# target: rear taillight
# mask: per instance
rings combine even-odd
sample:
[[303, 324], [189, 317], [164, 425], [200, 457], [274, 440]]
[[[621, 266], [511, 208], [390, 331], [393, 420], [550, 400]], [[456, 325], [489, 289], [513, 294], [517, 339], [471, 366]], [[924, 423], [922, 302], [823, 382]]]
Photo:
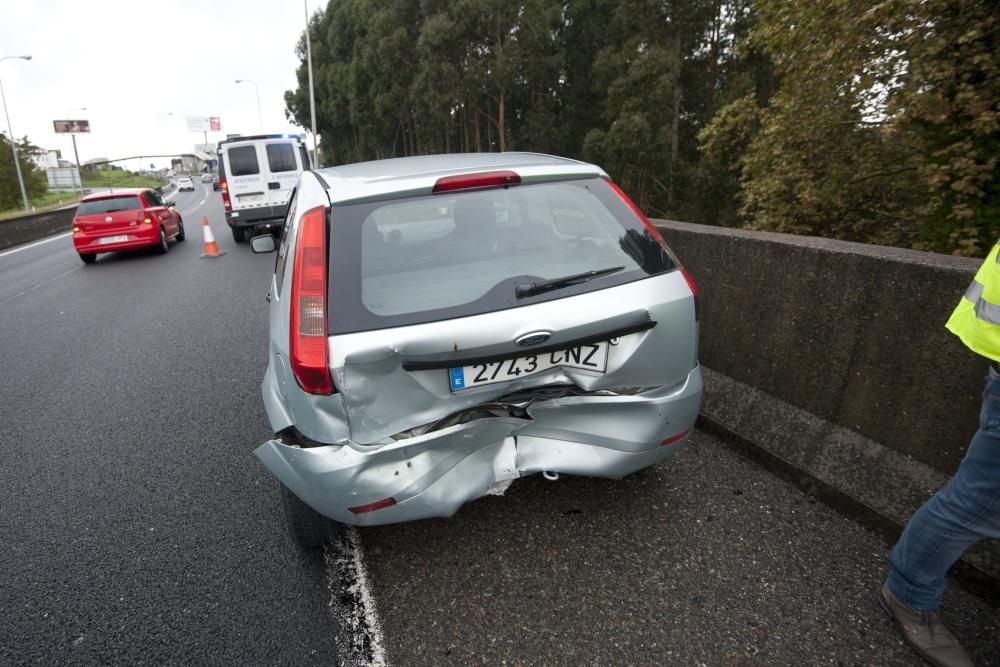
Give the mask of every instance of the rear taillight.
[[332, 384], [328, 364], [327, 337], [327, 305], [326, 210], [321, 206], [306, 212], [300, 221], [294, 259], [291, 290], [290, 343], [291, 367], [296, 380], [302, 389], [311, 394], [328, 395], [332, 394]]
[[437, 180], [433, 188], [432, 193], [449, 192], [459, 190], [477, 189], [517, 185], [521, 183], [521, 178], [517, 173], [505, 170], [443, 177]]
[[694, 299], [695, 312], [696, 320], [699, 316], [698, 299], [698, 290], [693, 280], [690, 275], [667, 244], [660, 233], [647, 217], [625, 193], [613, 182], [609, 179], [605, 179], [608, 184], [612, 189], [642, 222], [651, 235], [666, 251], [677, 266], [691, 291]]
[[152, 225], [156, 218], [153, 212], [147, 211], [139, 211], [138, 222], [148, 225]]
[[220, 188], [222, 196], [225, 211], [231, 212], [232, 208], [230, 196], [228, 192], [228, 186], [226, 178], [220, 178]]

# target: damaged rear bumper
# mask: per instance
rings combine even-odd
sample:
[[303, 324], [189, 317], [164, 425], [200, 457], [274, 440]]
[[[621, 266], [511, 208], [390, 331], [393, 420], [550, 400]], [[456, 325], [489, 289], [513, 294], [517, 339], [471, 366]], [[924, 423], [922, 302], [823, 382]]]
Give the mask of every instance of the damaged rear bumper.
[[[356, 525], [379, 525], [454, 514], [462, 504], [484, 495], [494, 484], [543, 471], [589, 476], [619, 478], [654, 464], [676, 452], [685, 439], [660, 445], [692, 429], [698, 412], [702, 390], [700, 368], [695, 368], [682, 385], [626, 396], [574, 396], [539, 403], [528, 410], [531, 418], [497, 417], [479, 419], [384, 445], [364, 446], [353, 443], [305, 448], [283, 444], [280, 440], [271, 440], [256, 449], [257, 458], [289, 489], [317, 511], [339, 522]], [[372, 512], [355, 513], [350, 510], [390, 498], [395, 503]]]

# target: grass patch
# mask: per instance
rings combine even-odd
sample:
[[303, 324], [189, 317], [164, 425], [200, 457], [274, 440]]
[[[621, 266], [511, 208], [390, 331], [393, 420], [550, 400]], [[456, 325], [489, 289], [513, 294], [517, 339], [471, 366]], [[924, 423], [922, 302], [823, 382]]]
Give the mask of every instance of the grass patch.
[[125, 171], [112, 170], [93, 173], [83, 173], [82, 178], [84, 187], [158, 187], [164, 183], [159, 177], [141, 175]]
[[25, 212], [21, 207], [4, 211], [0, 211], [0, 220], [4, 220], [46, 211], [55, 209], [70, 204], [75, 204], [79, 199], [79, 194], [76, 192], [69, 192], [67, 191], [57, 192], [50, 191], [40, 196], [29, 198], [29, 202], [34, 210]]
[[[125, 171], [107, 171], [95, 173], [84, 173], [83, 178], [84, 189], [93, 188], [122, 187], [151, 188], [160, 186], [165, 183], [158, 177], [146, 176]], [[42, 195], [29, 198], [29, 202], [33, 210], [26, 212], [20, 206], [0, 212], [0, 220], [4, 220], [51, 210], [70, 204], [75, 204], [79, 199], [79, 193], [72, 191], [49, 191]]]

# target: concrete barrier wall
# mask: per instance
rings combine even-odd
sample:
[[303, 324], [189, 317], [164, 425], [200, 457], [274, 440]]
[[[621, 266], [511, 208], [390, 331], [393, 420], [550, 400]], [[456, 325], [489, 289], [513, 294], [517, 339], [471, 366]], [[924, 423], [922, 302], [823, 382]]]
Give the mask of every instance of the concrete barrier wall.
[[0, 220], [0, 250], [55, 234], [70, 231], [75, 207], [23, 216], [6, 220]]
[[[654, 221], [697, 283], [700, 300], [700, 355], [706, 384], [700, 421], [795, 482], [894, 540], [913, 512], [949, 479], [959, 464], [975, 430], [988, 362], [970, 351], [943, 326], [980, 265], [980, 260], [815, 238], [712, 227], [668, 221]], [[1000, 541], [986, 541], [967, 552], [955, 572], [986, 596], [1000, 602]]]
[[989, 362], [969, 351], [943, 326], [980, 265], [980, 260], [824, 239], [659, 221], [657, 225], [696, 281], [701, 296], [701, 361], [707, 366], [831, 422], [853, 430], [950, 474], [957, 466], [976, 427], [980, 396]]

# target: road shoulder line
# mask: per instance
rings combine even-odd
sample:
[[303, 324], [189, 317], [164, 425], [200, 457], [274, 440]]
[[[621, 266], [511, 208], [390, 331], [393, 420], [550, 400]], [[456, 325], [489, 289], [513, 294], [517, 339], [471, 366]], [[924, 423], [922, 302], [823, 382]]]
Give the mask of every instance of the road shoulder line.
[[381, 625], [363, 561], [363, 551], [357, 531], [353, 526], [344, 526], [340, 535], [325, 551], [325, 562], [327, 567], [328, 585], [331, 597], [329, 605], [338, 627], [348, 636], [337, 636], [340, 665], [347, 667], [361, 666], [386, 667], [387, 663]]

